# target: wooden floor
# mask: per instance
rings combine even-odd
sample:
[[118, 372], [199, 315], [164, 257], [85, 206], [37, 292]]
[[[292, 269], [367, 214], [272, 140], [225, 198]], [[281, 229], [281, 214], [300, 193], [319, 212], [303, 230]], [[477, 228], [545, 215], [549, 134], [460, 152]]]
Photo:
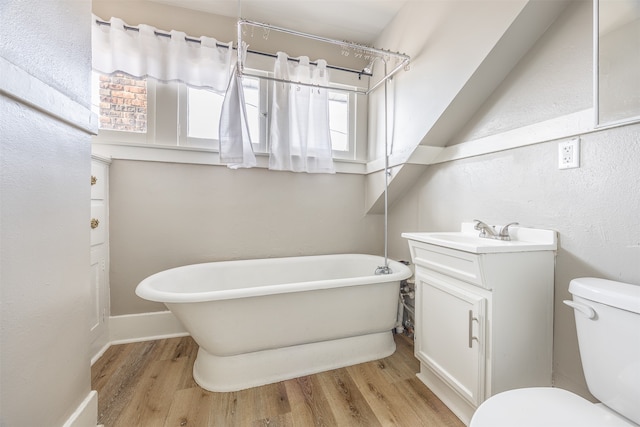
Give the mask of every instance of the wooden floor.
[[98, 391], [99, 423], [106, 427], [179, 426], [273, 426], [400, 426], [463, 427], [461, 421], [414, 376], [420, 366], [413, 356], [412, 341], [404, 336], [396, 335], [397, 351], [388, 358], [242, 391], [225, 393], [208, 392], [197, 386], [192, 377], [192, 369], [198, 347], [190, 337], [168, 339], [111, 346], [92, 368], [92, 388]]

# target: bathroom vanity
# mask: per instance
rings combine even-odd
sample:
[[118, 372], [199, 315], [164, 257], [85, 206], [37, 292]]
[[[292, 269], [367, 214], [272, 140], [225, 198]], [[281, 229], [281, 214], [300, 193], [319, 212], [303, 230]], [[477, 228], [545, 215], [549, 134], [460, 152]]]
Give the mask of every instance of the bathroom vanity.
[[477, 407], [491, 395], [514, 388], [551, 385], [552, 365], [554, 268], [557, 239], [555, 231], [518, 227], [510, 228], [511, 240], [507, 241], [480, 238], [472, 223], [464, 223], [460, 232], [438, 233], [403, 233], [401, 237], [408, 238], [412, 260], [415, 265], [416, 300], [415, 352], [421, 367], [418, 376], [466, 425]]

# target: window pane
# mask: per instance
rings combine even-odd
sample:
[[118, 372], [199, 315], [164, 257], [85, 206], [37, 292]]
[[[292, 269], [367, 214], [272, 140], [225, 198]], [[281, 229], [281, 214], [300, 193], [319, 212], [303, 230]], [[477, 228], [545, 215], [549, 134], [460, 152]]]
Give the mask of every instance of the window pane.
[[348, 94], [340, 92], [329, 92], [329, 101], [330, 127], [333, 150], [342, 151], [349, 151], [349, 119], [348, 98]]
[[[198, 138], [215, 140], [219, 140], [219, 122], [224, 95], [203, 89], [198, 89], [188, 87], [188, 138]], [[257, 142], [260, 135], [259, 105], [260, 101], [259, 82], [257, 79], [251, 79], [244, 77], [243, 82], [246, 110], [250, 134], [253, 142]]]
[[208, 90], [200, 89], [188, 88], [188, 137], [218, 140], [219, 134], [219, 120], [224, 96]]
[[259, 79], [244, 77], [242, 79], [243, 84], [247, 118], [251, 139], [254, 144], [259, 142], [260, 136], [260, 88]]
[[143, 133], [147, 133], [147, 84], [145, 78], [137, 78], [121, 73], [114, 73], [110, 75], [97, 74], [99, 122], [99, 129]]

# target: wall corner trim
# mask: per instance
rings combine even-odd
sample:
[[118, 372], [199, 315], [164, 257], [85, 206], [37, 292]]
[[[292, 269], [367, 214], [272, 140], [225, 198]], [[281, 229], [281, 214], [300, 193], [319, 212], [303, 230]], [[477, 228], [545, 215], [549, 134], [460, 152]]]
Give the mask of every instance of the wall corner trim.
[[[121, 141], [106, 141], [97, 137], [92, 141], [92, 151], [93, 155], [112, 160], [127, 160], [187, 164], [221, 166], [226, 167], [226, 164], [220, 162], [217, 150], [178, 146], [129, 143]], [[360, 174], [365, 174], [366, 166], [364, 162], [341, 159], [334, 159], [334, 165], [337, 173]], [[268, 169], [268, 153], [256, 153], [258, 165], [253, 169]]]
[[92, 135], [98, 134], [98, 116], [88, 108], [75, 101], [63, 93], [47, 84], [0, 56], [0, 90], [0, 94], [12, 98], [25, 105], [31, 107], [48, 115], [55, 119], [81, 130]]
[[429, 164], [435, 164], [472, 157], [556, 140], [573, 137], [594, 131], [593, 108], [590, 108], [562, 116], [503, 132], [445, 147]]
[[[427, 166], [516, 148], [573, 137], [603, 129], [594, 128], [593, 113], [593, 108], [590, 108], [555, 118], [521, 127], [496, 134], [443, 147], [427, 145], [417, 145], [413, 151], [406, 151], [390, 156], [389, 167], [401, 166], [405, 164], [423, 165]], [[384, 169], [384, 158], [380, 158], [367, 163], [367, 173], [370, 174]]]

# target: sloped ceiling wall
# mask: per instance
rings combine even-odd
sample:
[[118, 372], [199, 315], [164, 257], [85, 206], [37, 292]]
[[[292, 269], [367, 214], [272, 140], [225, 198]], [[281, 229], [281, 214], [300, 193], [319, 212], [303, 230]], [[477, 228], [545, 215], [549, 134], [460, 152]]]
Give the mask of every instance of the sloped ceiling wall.
[[[391, 174], [390, 195], [391, 202], [406, 190], [416, 175], [424, 171], [425, 166], [404, 165], [419, 146], [444, 147], [473, 115], [522, 57], [548, 28], [567, 5], [568, 1], [515, 0], [511, 1], [449, 2], [408, 2], [377, 41], [377, 45], [406, 52], [412, 58], [410, 71], [399, 74], [389, 86], [391, 112], [387, 131], [393, 148], [391, 164], [396, 165]], [[368, 175], [367, 212], [380, 213], [384, 207], [382, 170]], [[384, 157], [384, 122], [370, 119], [369, 132], [369, 152], [372, 160]], [[370, 97], [370, 117], [382, 117], [384, 106], [384, 92], [379, 90]]]

